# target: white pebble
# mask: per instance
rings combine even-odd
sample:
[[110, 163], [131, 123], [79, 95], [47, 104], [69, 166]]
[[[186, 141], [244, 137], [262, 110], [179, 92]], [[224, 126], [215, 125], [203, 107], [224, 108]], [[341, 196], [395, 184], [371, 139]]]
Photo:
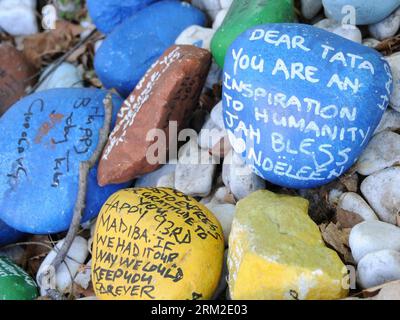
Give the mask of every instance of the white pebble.
[[103, 39], [99, 39], [101, 40], [96, 41], [94, 47], [94, 51], [97, 52], [97, 51], [101, 46], [104, 40]]
[[400, 284], [399, 280], [394, 282], [390, 282], [383, 286], [379, 292], [379, 294], [373, 297], [372, 296], [372, 300], [400, 300]]
[[383, 169], [390, 167], [397, 163], [400, 163], [400, 135], [390, 131], [384, 131], [374, 136], [360, 157], [356, 165], [356, 169], [361, 175], [367, 176], [372, 174]]
[[313, 25], [314, 26], [328, 31], [336, 34], [347, 39], [358, 43], [362, 43], [362, 35], [360, 30], [355, 26], [346, 24], [342, 24], [330, 19], [324, 19]]
[[213, 60], [206, 80], [205, 87], [211, 89], [212, 89], [215, 84], [217, 84], [222, 81], [222, 69], [216, 64], [214, 60]]
[[378, 220], [378, 218], [374, 212], [367, 203], [361, 196], [356, 193], [352, 192], [343, 193], [339, 199], [338, 208], [357, 214], [365, 220], [365, 221]]
[[226, 133], [226, 131], [221, 129], [215, 124], [210, 116], [207, 116], [206, 120], [199, 134], [198, 139], [198, 143], [201, 148], [207, 150], [211, 149], [225, 137]]
[[0, 0], [0, 29], [2, 29], [13, 36], [24, 36], [34, 34], [38, 32], [38, 29], [36, 13], [36, 0]]
[[301, 0], [301, 10], [304, 17], [309, 20], [315, 17], [322, 8], [322, 0]]
[[193, 6], [194, 6], [204, 11], [213, 19], [214, 19], [218, 12], [219, 11], [221, 10], [221, 5], [220, 0], [192, 0], [191, 2]]
[[158, 180], [157, 187], [162, 188], [160, 187], [166, 188], [170, 188], [174, 189], [175, 187], [175, 173], [170, 173], [169, 175], [163, 176]]
[[176, 39], [175, 44], [180, 45], [192, 45], [210, 51], [210, 45], [212, 37], [214, 36], [215, 30], [210, 28], [206, 28], [196, 25], [192, 25], [185, 29]]
[[40, 276], [43, 272], [47, 271], [50, 264], [54, 259], [58, 251], [64, 243], [64, 239], [60, 241], [46, 257], [42, 263], [37, 273], [37, 282], [40, 287], [41, 294], [45, 296], [47, 289], [58, 289], [61, 293], [65, 293], [70, 290], [74, 278], [82, 264], [84, 263], [88, 255], [88, 248], [87, 242], [84, 238], [77, 236], [72, 243], [72, 244], [65, 260], [57, 269], [55, 278], [50, 276], [49, 282], [43, 280], [44, 284], [39, 282]]
[[212, 26], [213, 29], [215, 30], [219, 29], [223, 22], [228, 12], [228, 9], [221, 9], [216, 16]]
[[371, 48], [375, 48], [376, 46], [380, 44], [380, 41], [376, 40], [378, 39], [371, 38], [367, 38], [363, 40], [362, 44], [366, 46]]
[[220, 2], [221, 8], [225, 9], [229, 9], [231, 7], [233, 0], [220, 0]]
[[392, 224], [396, 224], [396, 216], [399, 212], [400, 204], [400, 167], [393, 167], [391, 168], [385, 169], [367, 177], [362, 183], [360, 188], [364, 197], [381, 220]]
[[383, 20], [375, 24], [369, 25], [369, 30], [372, 36], [377, 39], [379, 40], [383, 40], [387, 38], [391, 37], [395, 35], [399, 29], [400, 25], [400, 9], [399, 9]]
[[229, 189], [224, 186], [222, 187], [220, 187], [211, 194], [208, 196], [204, 198], [202, 198], [200, 202], [205, 205], [207, 205], [211, 203], [216, 204], [223, 204], [228, 203], [226, 200], [226, 199], [229, 195]]
[[213, 180], [216, 169], [216, 164], [218, 163], [215, 158], [211, 156], [207, 150], [200, 149], [195, 140], [192, 139], [179, 149], [179, 159], [175, 173], [175, 188], [180, 191], [188, 195], [204, 197], [210, 194]]
[[360, 261], [364, 256], [370, 253], [386, 249], [400, 251], [400, 228], [384, 222], [378, 221], [365, 221], [353, 227], [350, 233], [349, 242], [352, 254], [356, 262]]
[[136, 180], [135, 185], [135, 187], [140, 188], [151, 187], [155, 187], [159, 184], [161, 179], [168, 176], [172, 173], [173, 174], [174, 173], [176, 168], [176, 164], [171, 161], [169, 161], [171, 162], [162, 166], [158, 169], [150, 173], [144, 175]]
[[400, 129], [400, 112], [398, 112], [391, 108], [387, 108], [377, 128], [374, 133], [375, 134], [376, 134], [383, 131], [396, 131]]
[[392, 72], [393, 78], [393, 91], [390, 100], [390, 104], [396, 111], [400, 112], [400, 52], [399, 52], [387, 57], [385, 57], [385, 58], [389, 64]]
[[328, 196], [328, 201], [331, 206], [336, 207], [338, 205], [340, 198], [343, 193], [343, 191], [336, 189], [331, 189]]
[[226, 187], [228, 187], [237, 200], [239, 200], [245, 197], [251, 193], [261, 189], [265, 189], [266, 184], [264, 180], [260, 177], [255, 174], [248, 165], [246, 165], [240, 156], [231, 150], [224, 159], [222, 175], [223, 181]]
[[212, 110], [210, 116], [211, 114], [211, 118], [213, 121], [219, 128], [224, 129], [225, 129], [223, 117], [223, 105], [221, 100]]
[[90, 260], [83, 268], [83, 270], [79, 271], [76, 276], [74, 280], [75, 283], [79, 285], [84, 289], [88, 289], [91, 279], [91, 268], [92, 260]]
[[382, 250], [375, 252], [371, 253], [363, 257], [359, 263], [357, 269], [357, 280], [361, 287], [365, 289], [375, 287], [391, 281], [400, 280], [400, 252], [391, 250]]
[[[64, 62], [53, 71], [51, 73], [41, 84], [37, 89], [36, 92], [42, 91], [55, 88], [78, 88], [83, 87], [82, 73], [80, 72], [78, 68], [71, 64], [66, 62]], [[44, 70], [40, 78], [42, 80], [55, 65], [51, 64]]]
[[214, 215], [220, 223], [223, 230], [224, 238], [226, 247], [228, 245], [228, 241], [231, 230], [232, 223], [235, 212], [235, 206], [231, 204], [220, 204], [213, 202], [209, 202], [211, 203], [206, 204], [206, 206]]

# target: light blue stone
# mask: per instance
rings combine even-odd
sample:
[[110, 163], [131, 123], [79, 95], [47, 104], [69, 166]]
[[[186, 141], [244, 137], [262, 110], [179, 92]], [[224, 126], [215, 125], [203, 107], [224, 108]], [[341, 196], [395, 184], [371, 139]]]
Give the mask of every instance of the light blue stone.
[[118, 25], [131, 16], [135, 13], [141, 10], [147, 6], [160, 0], [100, 0], [88, 0], [86, 1], [89, 14], [94, 24], [96, 25], [97, 29], [104, 33], [109, 33]]
[[[348, 18], [353, 11], [349, 11], [345, 6], [351, 6], [355, 9], [356, 17], [355, 15], [356, 20], [355, 24], [360, 25], [367, 25], [376, 23], [388, 17], [396, 8], [400, 6], [400, 0], [386, 0], [382, 1], [372, 0], [323, 0], [323, 5], [327, 16], [339, 22], [349, 23]], [[346, 21], [342, 21], [344, 17]]]
[[224, 123], [234, 148], [253, 168], [255, 172], [266, 180], [281, 186], [301, 189], [321, 186], [339, 177], [351, 167], [367, 145], [388, 104], [393, 82], [389, 65], [377, 51], [318, 28], [300, 24], [266, 24], [249, 30], [237, 38], [229, 49], [225, 62], [223, 88], [223, 109]]
[[[2, 134], [0, 143], [0, 219], [10, 226], [20, 231], [35, 234], [44, 234], [55, 233], [67, 230], [70, 224], [78, 191], [79, 171], [80, 162], [88, 160], [97, 146], [100, 128], [102, 128], [104, 120], [104, 111], [103, 100], [108, 92], [97, 89], [70, 88], [44, 91], [25, 97], [8, 110], [0, 120], [0, 130]], [[100, 187], [97, 183], [97, 167], [89, 172], [86, 205], [83, 222], [96, 216], [106, 199], [113, 193], [128, 184]], [[121, 97], [113, 96], [114, 122], [118, 110], [122, 103]]]
[[128, 96], [145, 73], [158, 58], [172, 45], [183, 30], [192, 25], [204, 25], [206, 20], [204, 13], [188, 4], [177, 1], [165, 0], [154, 4], [145, 8], [127, 19], [115, 29], [104, 41], [96, 53], [95, 60], [95, 71], [106, 88], [115, 88], [124, 98]]

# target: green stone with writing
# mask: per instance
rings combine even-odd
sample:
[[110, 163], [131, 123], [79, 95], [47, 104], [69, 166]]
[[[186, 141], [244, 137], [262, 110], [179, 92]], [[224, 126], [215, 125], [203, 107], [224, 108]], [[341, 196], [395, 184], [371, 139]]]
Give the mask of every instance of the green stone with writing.
[[38, 295], [38, 291], [37, 286], [33, 279], [22, 269], [18, 266], [14, 264], [11, 260], [5, 257], [0, 257], [0, 300], [31, 300], [35, 299]]
[[293, 22], [295, 17], [293, 0], [234, 0], [222, 24], [213, 37], [211, 45], [211, 50], [215, 60], [220, 67], [223, 67], [226, 53], [231, 44], [241, 33], [254, 26], [267, 23]]

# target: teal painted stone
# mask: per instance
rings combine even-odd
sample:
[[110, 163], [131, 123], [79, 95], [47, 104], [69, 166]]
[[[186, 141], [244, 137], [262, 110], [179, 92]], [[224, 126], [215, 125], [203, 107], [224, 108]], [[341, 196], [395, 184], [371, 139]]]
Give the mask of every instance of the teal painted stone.
[[0, 257], [0, 300], [31, 300], [35, 299], [38, 295], [38, 290], [37, 286], [35, 282], [23, 269], [16, 265], [9, 259], [5, 257]]

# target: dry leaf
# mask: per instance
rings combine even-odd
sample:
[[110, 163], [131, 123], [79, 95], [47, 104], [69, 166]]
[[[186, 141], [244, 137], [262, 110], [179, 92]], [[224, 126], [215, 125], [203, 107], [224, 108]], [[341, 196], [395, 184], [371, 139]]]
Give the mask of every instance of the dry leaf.
[[364, 219], [359, 215], [353, 212], [348, 211], [340, 208], [337, 208], [336, 213], [336, 221], [340, 228], [352, 228], [356, 225], [364, 221]]
[[225, 195], [223, 199], [224, 202], [230, 204], [236, 205], [237, 202], [233, 194], [231, 193], [229, 193]]
[[400, 300], [400, 280], [397, 280], [380, 285], [372, 288], [366, 289], [354, 296], [344, 300]]
[[[299, 191], [300, 196], [301, 196], [309, 201], [309, 215], [315, 223], [320, 224], [331, 220], [335, 213], [329, 202], [329, 192], [331, 189], [331, 185], [327, 185], [320, 188], [312, 189], [304, 189]], [[276, 192], [280, 192], [279, 190]]]
[[93, 287], [92, 282], [90, 282], [89, 287], [86, 289], [83, 288], [79, 285], [74, 283], [71, 294], [74, 299], [78, 299], [84, 297], [88, 297], [95, 296], [94, 290]]
[[358, 190], [359, 178], [357, 173], [352, 171], [352, 169], [350, 169], [350, 171], [339, 179], [341, 183], [345, 186], [348, 192], [353, 192], [357, 193]]
[[47, 62], [52, 62], [51, 59], [56, 55], [67, 51], [79, 40], [79, 36], [83, 29], [81, 26], [73, 24], [63, 20], [59, 20], [57, 23], [56, 29], [39, 33], [29, 36], [24, 39], [24, 53], [27, 59], [35, 66], [39, 68], [43, 65], [45, 60], [50, 60]]
[[349, 236], [351, 229], [347, 228], [345, 229], [341, 229], [334, 223], [330, 222], [329, 224], [324, 224], [320, 225], [320, 231], [321, 229], [322, 236], [327, 245], [334, 249], [341, 257], [343, 261], [347, 264], [351, 264], [355, 265], [355, 262], [351, 254], [348, 241], [349, 241]]
[[50, 252], [50, 248], [52, 245], [47, 235], [33, 235], [26, 241], [33, 243], [26, 246], [26, 257], [27, 261], [26, 266], [26, 270], [32, 275], [36, 275], [37, 272], [42, 262], [46, 256]]
[[73, 52], [67, 59], [67, 61], [73, 63], [77, 61], [78, 61], [78, 59], [86, 53], [87, 47], [84, 45], [82, 45]]

